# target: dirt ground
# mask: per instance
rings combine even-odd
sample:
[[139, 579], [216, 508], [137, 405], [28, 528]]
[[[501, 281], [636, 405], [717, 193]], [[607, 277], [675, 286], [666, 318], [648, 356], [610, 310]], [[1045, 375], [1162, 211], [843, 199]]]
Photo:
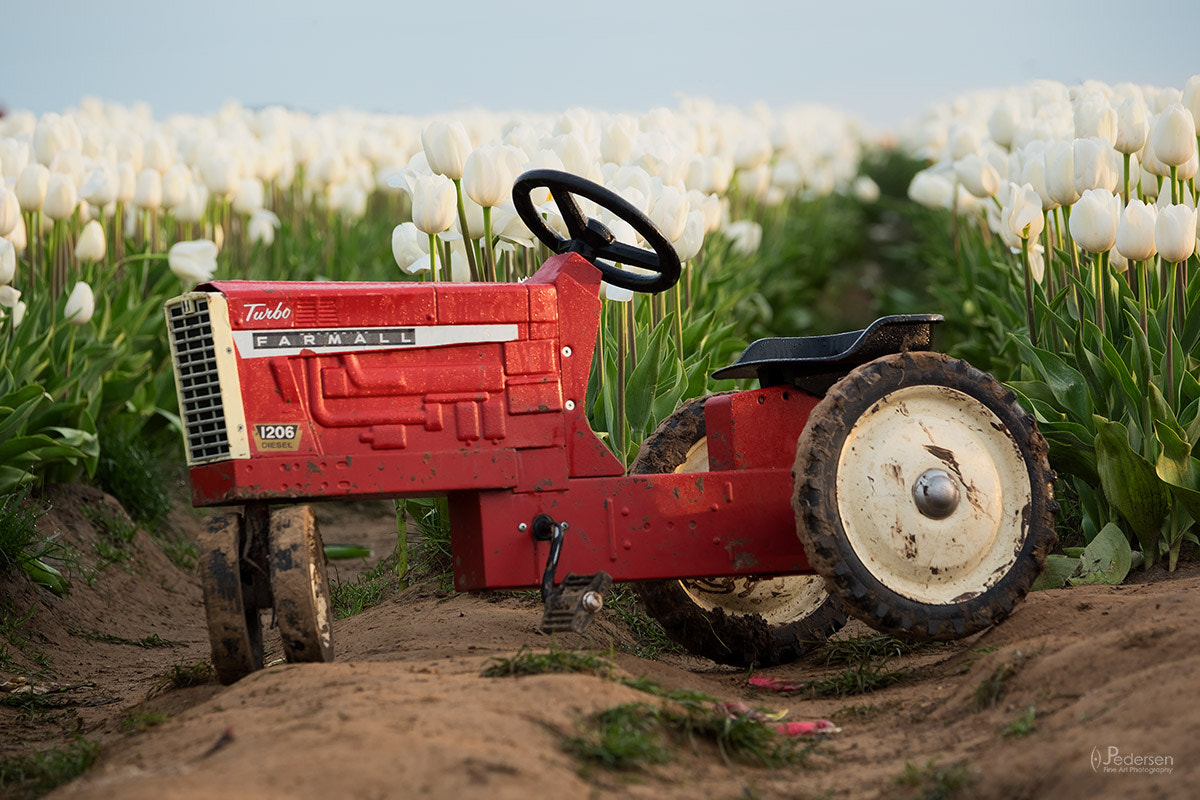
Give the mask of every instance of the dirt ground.
[[[586, 768], [562, 746], [592, 712], [626, 702], [659, 702], [605, 676], [569, 674], [487, 679], [479, 674], [493, 659], [553, 644], [536, 630], [541, 607], [526, 597], [452, 595], [428, 585], [414, 587], [335, 625], [336, 663], [270, 666], [226, 688], [209, 679], [196, 686], [175, 689], [169, 677], [210, 657], [198, 580], [176, 568], [145, 533], [137, 533], [130, 560], [109, 565], [89, 581], [77, 573], [69, 597], [60, 599], [16, 576], [0, 579], [0, 603], [28, 620], [3, 634], [0, 683], [16, 688], [23, 679], [50, 691], [32, 705], [0, 704], [0, 759], [64, 744], [79, 735], [102, 744], [91, 770], [50, 795], [57, 798], [252, 798], [529, 797], [552, 790], [557, 797], [855, 798], [949, 796], [989, 798], [1196, 797], [1200, 787], [1200, 569], [1191, 561], [1172, 576], [1155, 570], [1122, 587], [1084, 587], [1035, 593], [1004, 624], [967, 640], [890, 659], [885, 668], [909, 672], [900, 684], [840, 699], [749, 689], [744, 672], [678, 653], [645, 660], [625, 652], [631, 632], [608, 614], [585, 636], [559, 636], [559, 649], [588, 649], [614, 662], [616, 673], [788, 713], [788, 720], [833, 719], [841, 730], [818, 739], [805, 764], [772, 769], [731, 762], [707, 742], [674, 741], [672, 762], [628, 773]], [[114, 501], [96, 490], [73, 487], [48, 490], [51, 511], [39, 523], [78, 551], [82, 569], [94, 563], [97, 533], [85, 507], [121, 514]], [[386, 555], [395, 522], [388, 504], [351, 504], [319, 511], [326, 541], [371, 542], [377, 559]], [[838, 671], [816, 656], [764, 673], [800, 683]], [[171, 520], [180, 529], [195, 530], [199, 517], [180, 509]], [[840, 637], [864, 636], [870, 631], [853, 623]], [[339, 569], [342, 579], [350, 579], [361, 566]]]

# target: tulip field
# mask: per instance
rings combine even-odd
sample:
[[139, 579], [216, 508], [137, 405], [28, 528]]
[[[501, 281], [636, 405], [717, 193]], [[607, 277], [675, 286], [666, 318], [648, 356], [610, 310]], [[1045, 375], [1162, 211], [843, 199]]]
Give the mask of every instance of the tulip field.
[[[655, 296], [606, 285], [586, 407], [592, 427], [626, 466], [655, 427], [689, 398], [735, 388], [710, 376], [759, 337], [838, 333], [891, 313], [942, 313], [936, 347], [992, 373], [1032, 412], [1051, 449], [1060, 539], [1035, 589], [1121, 583], [1158, 564], [1173, 572], [1200, 549], [1200, 232], [1197, 184], [1200, 74], [1175, 87], [1049, 82], [967, 94], [926, 109], [902, 130], [875, 136], [839, 109], [817, 106], [732, 108], [697, 98], [635, 114], [576, 108], [546, 114], [475, 112], [422, 117], [344, 111], [322, 114], [230, 104], [213, 113], [156, 117], [149, 108], [88, 99], [59, 113], [0, 115], [0, 577], [23, 574], [61, 599], [95, 578], [55, 536], [34, 525], [55, 485], [98, 487], [116, 498], [134, 521], [183, 554], [174, 561], [187, 569], [189, 543], [165, 530], [182, 471], [181, 424], [163, 314], [165, 301], [210, 280], [514, 282], [530, 277], [550, 254], [515, 213], [513, 182], [527, 169], [559, 169], [608, 187], [645, 213], [673, 245], [684, 267], [678, 285]], [[437, 504], [411, 500], [399, 505], [402, 527], [415, 513], [423, 531], [445, 527]], [[640, 244], [630, 224], [584, 203], [621, 241]], [[551, 228], [566, 233], [560, 212], [547, 191], [534, 204]], [[403, 534], [390, 569], [399, 583], [408, 566]], [[0, 628], [9, 643], [15, 610], [0, 603]], [[0, 669], [11, 669], [9, 645], [0, 642]]]
[[[570, 109], [559, 115], [474, 114], [434, 119], [348, 113], [310, 116], [275, 107], [254, 111], [231, 105], [212, 115], [155, 119], [148, 110], [90, 100], [63, 114], [14, 113], [0, 120], [0, 310], [4, 311], [0, 384], [0, 492], [9, 496], [45, 481], [94, 480], [120, 471], [105, 440], [169, 442], [179, 424], [160, 313], [163, 300], [210, 278], [502, 281], [528, 277], [546, 254], [515, 213], [509, 193], [514, 177], [529, 168], [559, 168], [612, 187], [648, 214], [674, 244], [686, 266], [684, 281], [665, 296], [647, 297], [608, 287], [589, 407], [592, 424], [627, 462], [644, 436], [682, 400], [719, 388], [707, 377], [756, 335], [801, 332], [837, 257], [837, 234], [821, 225], [847, 199], [861, 206], [878, 200], [880, 188], [863, 170], [864, 157], [890, 152], [863, 137], [853, 119], [829, 108], [735, 110], [696, 100], [637, 116]], [[973, 95], [930, 109], [900, 137], [898, 151], [925, 164], [906, 189], [912, 201], [942, 214], [920, 217], [930, 285], [955, 333], [950, 349], [993, 369], [1035, 410], [1078, 512], [1081, 541], [1130, 542], [1146, 565], [1165, 557], [1173, 566], [1200, 517], [1200, 469], [1191, 451], [1200, 435], [1195, 264], [1198, 78], [1181, 89], [1054, 83]], [[812, 253], [827, 242], [826, 252], [781, 265], [772, 253]], [[801, 250], [788, 239], [798, 220], [810, 220]], [[38, 573], [44, 564], [28, 553], [5, 557]], [[1078, 549], [1055, 566], [1064, 576], [1078, 569]], [[541, 206], [551, 225], [562, 225], [548, 194]], [[605, 219], [619, 239], [634, 239], [621, 220]], [[918, 214], [896, 197], [892, 214]], [[1122, 544], [1120, 562], [1135, 558]]]

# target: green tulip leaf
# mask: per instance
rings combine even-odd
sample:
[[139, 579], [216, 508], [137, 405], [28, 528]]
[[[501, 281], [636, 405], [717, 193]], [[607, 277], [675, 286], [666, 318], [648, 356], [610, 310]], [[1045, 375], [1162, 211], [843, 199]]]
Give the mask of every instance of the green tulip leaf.
[[652, 411], [655, 389], [658, 383], [662, 362], [663, 343], [670, 330], [668, 326], [661, 324], [650, 335], [647, 346], [639, 348], [639, 357], [637, 366], [630, 375], [625, 389], [626, 399], [627, 421], [635, 437], [640, 438], [646, 430]]
[[1092, 414], [1092, 404], [1088, 394], [1087, 383], [1083, 375], [1055, 354], [1034, 347], [1020, 337], [1012, 337], [1023, 354], [1033, 364], [1062, 408], [1075, 419], [1081, 421], [1090, 421]]
[[1126, 536], [1114, 522], [1105, 526], [1085, 549], [1080, 558], [1079, 567], [1079, 576], [1068, 579], [1072, 585], [1116, 585], [1122, 583], [1130, 571], [1132, 563], [1132, 552]]
[[1096, 415], [1093, 420], [1097, 430], [1095, 441], [1097, 469], [1104, 494], [1133, 530], [1146, 554], [1147, 564], [1151, 564], [1157, 554], [1162, 525], [1170, 509], [1170, 495], [1150, 463], [1129, 446], [1127, 429], [1121, 424]]
[[1172, 495], [1181, 503], [1195, 521], [1200, 522], [1200, 461], [1191, 455], [1192, 446], [1167, 424], [1159, 420], [1155, 426], [1161, 449], [1156, 465], [1157, 474], [1167, 486]]
[[1044, 570], [1031, 587], [1031, 591], [1036, 591], [1061, 588], [1067, 585], [1068, 580], [1078, 569], [1080, 559], [1064, 555], [1052, 554], [1047, 556], [1046, 565]]

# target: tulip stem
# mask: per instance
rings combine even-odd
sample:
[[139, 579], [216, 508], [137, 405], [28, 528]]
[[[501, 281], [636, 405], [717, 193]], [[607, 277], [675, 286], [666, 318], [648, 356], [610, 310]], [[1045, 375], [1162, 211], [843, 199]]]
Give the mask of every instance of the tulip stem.
[[1123, 191], [1122, 196], [1125, 207], [1129, 205], [1130, 161], [1130, 154], [1124, 152], [1123, 157]]
[[1071, 257], [1072, 295], [1075, 303], [1077, 314], [1081, 314], [1077, 283], [1080, 278], [1080, 272], [1077, 248], [1069, 229], [1071, 207], [1064, 204], [1061, 208], [1063, 213], [1064, 221], [1062, 232]]
[[[625, 457], [626, 384], [626, 353], [630, 346], [629, 338], [624, 321], [618, 316], [617, 381], [616, 387], [617, 403], [617, 417], [616, 424], [610, 432], [613, 436], [614, 451], [624, 464]], [[620, 304], [632, 308], [632, 301]]]
[[433, 281], [438, 281], [438, 272], [436, 255], [437, 249], [436, 235], [431, 233], [429, 235], [429, 253], [430, 257], [431, 273]]
[[1170, 166], [1170, 173], [1171, 199], [1173, 205], [1179, 203], [1179, 195], [1177, 179], [1177, 166]]
[[1094, 269], [1096, 296], [1095, 300], [1096, 312], [1096, 323], [1103, 337], [1106, 331], [1105, 316], [1105, 299], [1109, 283], [1108, 276], [1109, 251], [1102, 251], [1098, 255]]
[[675, 308], [675, 318], [674, 331], [675, 335], [677, 356], [681, 363], [684, 359], [682, 335], [683, 335], [682, 318], [683, 313], [682, 296], [682, 290], [678, 283], [670, 290], [673, 296]]
[[483, 256], [487, 273], [487, 279], [493, 282], [497, 281], [497, 272], [493, 248], [491, 242], [491, 206], [485, 206], [482, 208], [483, 216], [484, 235], [482, 244]]
[[1175, 298], [1174, 286], [1178, 272], [1178, 262], [1170, 262], [1170, 267], [1167, 303], [1167, 316], [1165, 350], [1166, 366], [1166, 380], [1165, 394], [1168, 405], [1172, 408], [1176, 408], [1176, 399], [1174, 375], [1174, 361], [1173, 356], [1174, 334]]
[[1024, 270], [1024, 284], [1027, 321], [1031, 345], [1037, 347], [1037, 339], [1033, 303], [1032, 285], [1033, 281], [1030, 251], [1030, 244], [1028, 238], [1022, 237], [1021, 241], [1022, 259]]
[[466, 249], [471, 281], [477, 283], [480, 279], [478, 268], [469, 238], [462, 188], [461, 179], [452, 179], [456, 190], [458, 216]]
[[1137, 269], [1139, 310], [1139, 318], [1140, 324], [1143, 334], [1147, 334], [1148, 314], [1148, 273], [1150, 260], [1138, 260], [1132, 266]]

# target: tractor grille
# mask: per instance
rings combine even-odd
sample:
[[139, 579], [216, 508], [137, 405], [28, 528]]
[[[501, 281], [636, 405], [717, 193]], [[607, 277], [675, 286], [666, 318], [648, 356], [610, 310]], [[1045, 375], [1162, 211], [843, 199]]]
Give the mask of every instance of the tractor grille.
[[188, 462], [194, 464], [229, 458], [231, 451], [220, 387], [208, 298], [193, 294], [168, 307], [167, 315], [180, 395], [179, 399], [184, 425]]

